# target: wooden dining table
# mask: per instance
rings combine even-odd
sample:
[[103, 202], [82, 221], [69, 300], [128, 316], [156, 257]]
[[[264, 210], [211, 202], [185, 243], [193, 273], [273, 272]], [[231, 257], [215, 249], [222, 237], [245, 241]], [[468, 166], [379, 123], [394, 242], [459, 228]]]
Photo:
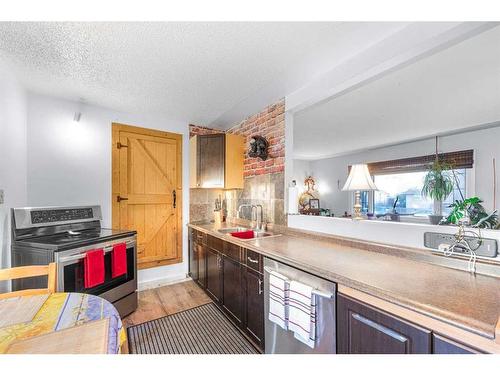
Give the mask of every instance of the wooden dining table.
[[0, 300], [0, 353], [13, 354], [21, 353], [32, 354], [115, 354], [120, 353], [122, 345], [126, 342], [126, 333], [119, 315], [114, 306], [105, 299], [93, 295], [77, 293], [54, 293], [49, 295], [23, 296]]

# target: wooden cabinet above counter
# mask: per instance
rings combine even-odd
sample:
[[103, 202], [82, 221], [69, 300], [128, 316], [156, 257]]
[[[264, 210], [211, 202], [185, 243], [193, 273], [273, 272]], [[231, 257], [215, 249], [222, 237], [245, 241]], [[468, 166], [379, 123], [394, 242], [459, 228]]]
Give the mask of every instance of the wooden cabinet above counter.
[[210, 188], [243, 189], [244, 149], [244, 136], [229, 134], [214, 134], [212, 135], [199, 135], [193, 136], [190, 140], [190, 188]]

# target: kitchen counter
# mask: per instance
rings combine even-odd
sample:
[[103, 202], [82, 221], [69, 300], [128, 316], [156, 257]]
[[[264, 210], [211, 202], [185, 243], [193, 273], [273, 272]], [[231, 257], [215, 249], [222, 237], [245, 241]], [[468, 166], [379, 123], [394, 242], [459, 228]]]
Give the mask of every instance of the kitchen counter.
[[473, 275], [467, 272], [374, 251], [360, 249], [352, 242], [353, 246], [348, 246], [324, 237], [299, 236], [295, 233], [247, 241], [243, 241], [217, 231], [222, 228], [233, 227], [226, 224], [188, 224], [193, 228], [260, 253], [265, 256], [287, 264], [337, 283], [441, 321], [491, 340], [495, 339], [495, 332], [500, 314], [500, 278], [481, 275]]

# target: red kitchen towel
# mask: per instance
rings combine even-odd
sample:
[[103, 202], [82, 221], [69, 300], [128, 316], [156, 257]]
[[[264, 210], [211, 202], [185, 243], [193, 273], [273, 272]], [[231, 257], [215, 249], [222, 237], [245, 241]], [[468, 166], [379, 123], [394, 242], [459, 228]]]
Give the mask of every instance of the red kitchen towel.
[[127, 273], [127, 260], [126, 247], [126, 243], [119, 243], [114, 245], [113, 244], [113, 248], [111, 256], [112, 276], [114, 278], [123, 275]]
[[249, 239], [254, 238], [254, 231], [252, 230], [248, 230], [250, 231], [236, 232], [232, 232], [231, 235], [238, 238], [243, 239]]
[[87, 252], [84, 261], [84, 287], [88, 289], [94, 287], [103, 283], [105, 279], [104, 254], [103, 249], [96, 249]]

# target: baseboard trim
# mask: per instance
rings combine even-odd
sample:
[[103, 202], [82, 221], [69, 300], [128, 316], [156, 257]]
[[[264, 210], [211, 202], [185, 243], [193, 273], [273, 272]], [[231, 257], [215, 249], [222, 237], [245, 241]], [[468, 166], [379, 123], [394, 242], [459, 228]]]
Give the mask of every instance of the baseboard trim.
[[185, 275], [184, 276], [180, 275], [176, 275], [176, 276], [164, 278], [160, 278], [151, 280], [141, 281], [138, 282], [138, 291], [140, 291], [157, 288], [163, 286], [174, 284], [190, 280], [192, 279], [189, 276]]

